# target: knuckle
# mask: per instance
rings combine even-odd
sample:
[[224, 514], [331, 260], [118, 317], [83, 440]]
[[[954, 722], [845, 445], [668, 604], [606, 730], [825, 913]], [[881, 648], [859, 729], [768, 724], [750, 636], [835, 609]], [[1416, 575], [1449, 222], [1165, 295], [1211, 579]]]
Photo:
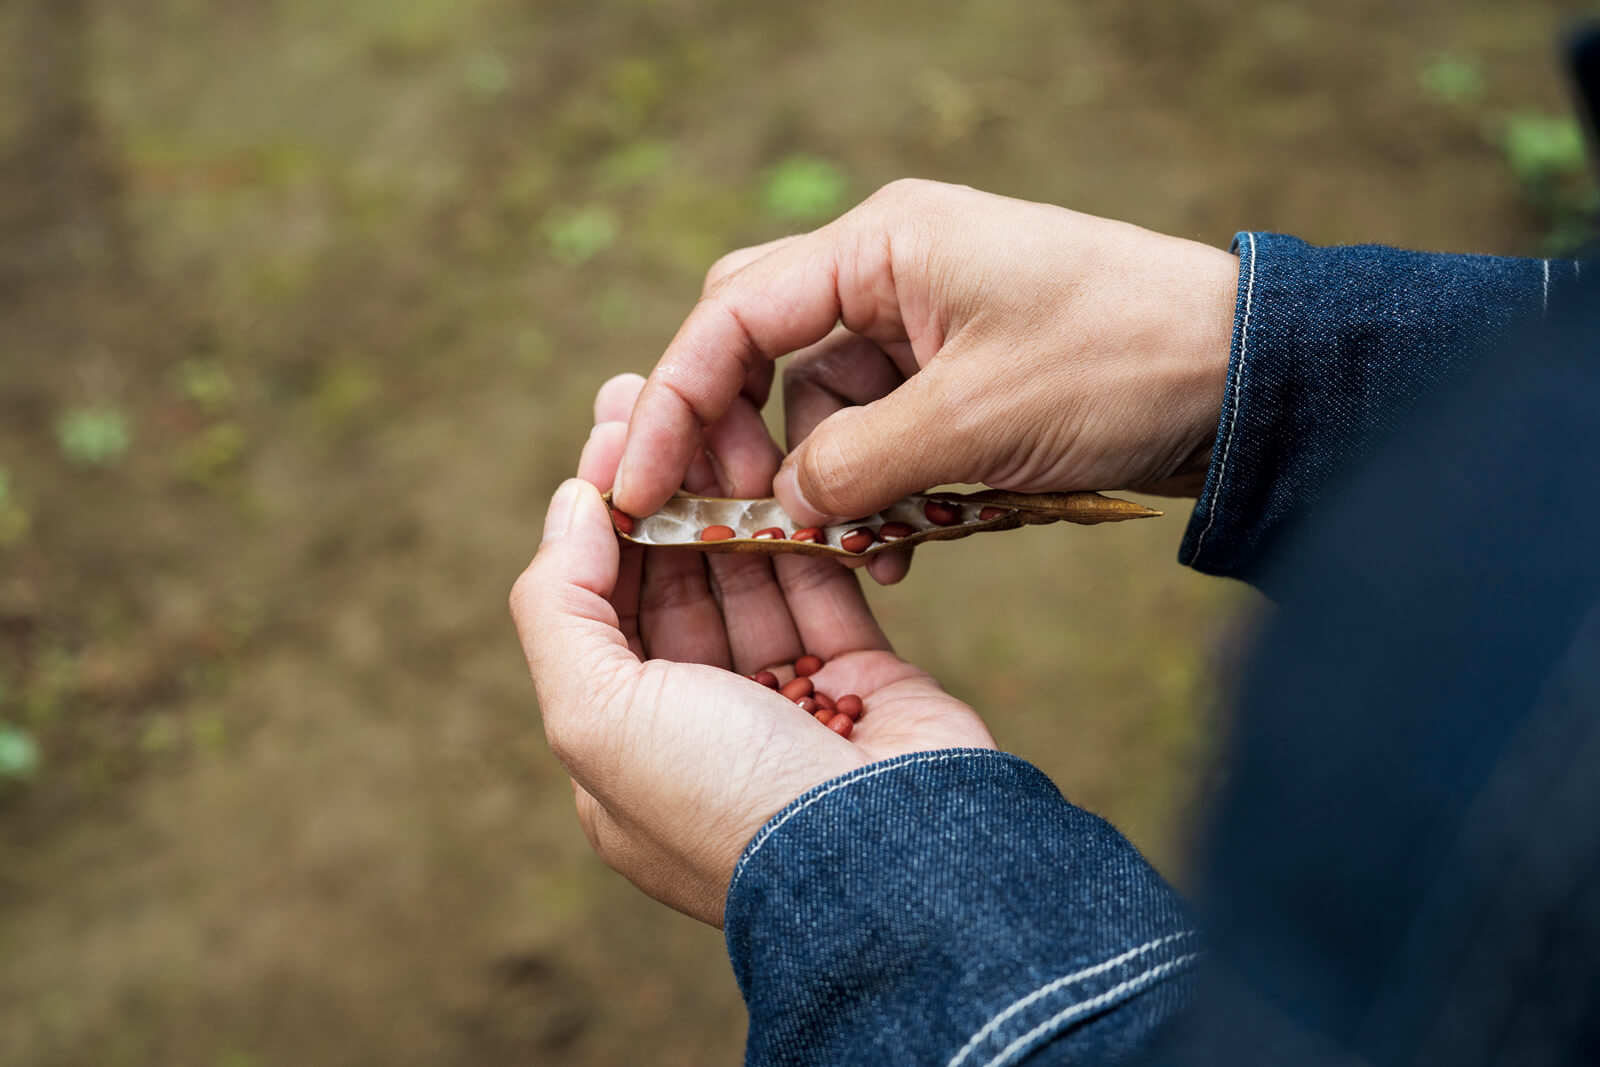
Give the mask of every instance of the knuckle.
[[862, 466], [859, 456], [845, 446], [850, 436], [840, 433], [826, 433], [818, 434], [814, 432], [799, 467], [798, 476], [803, 482], [802, 489], [807, 499], [820, 508], [834, 514], [841, 514], [848, 509], [839, 490], [840, 486], [856, 485]]
[[882, 207], [893, 209], [909, 208], [926, 203], [935, 198], [943, 187], [941, 183], [925, 179], [907, 177], [894, 180], [881, 187], [870, 199]]
[[519, 623], [533, 596], [532, 589], [536, 581], [534, 563], [530, 563], [515, 580], [508, 595], [508, 607], [513, 620]]

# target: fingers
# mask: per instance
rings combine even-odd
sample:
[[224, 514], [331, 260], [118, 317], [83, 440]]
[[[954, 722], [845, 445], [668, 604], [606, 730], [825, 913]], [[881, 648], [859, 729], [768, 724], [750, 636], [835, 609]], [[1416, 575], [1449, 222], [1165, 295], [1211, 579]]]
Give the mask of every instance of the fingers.
[[[633, 653], [642, 658], [644, 654], [639, 629], [639, 605], [641, 572], [644, 552], [643, 547], [619, 542], [618, 578], [609, 599], [618, 615], [618, 626]], [[580, 456], [576, 477], [588, 482], [603, 492], [610, 488], [626, 434], [626, 424], [618, 421], [603, 421], [593, 428]], [[617, 378], [603, 386], [596, 404], [597, 416], [610, 410], [603, 411], [604, 398], [607, 390]], [[640, 385], [642, 379], [632, 376]]]
[[540, 551], [512, 588], [510, 606], [537, 691], [551, 743], [561, 757], [563, 733], [571, 721], [604, 706], [608, 691], [625, 684], [640, 667], [618, 627], [617, 614], [609, 600], [617, 581], [619, 557], [617, 540], [602, 500], [592, 485], [575, 478], [564, 482], [551, 501]]
[[638, 374], [626, 373], [609, 378], [598, 390], [594, 405], [594, 416], [596, 424], [611, 422], [627, 423], [639, 393], [645, 384], [645, 379]]
[[[822, 341], [792, 357], [785, 371], [785, 425], [789, 447], [794, 450], [822, 422], [846, 407], [863, 405], [884, 397], [903, 384], [907, 376], [897, 360], [872, 340], [839, 327]], [[911, 550], [877, 553], [863, 565], [874, 579], [885, 586], [902, 580], [909, 571]]]
[[718, 421], [760, 365], [822, 339], [839, 320], [887, 341], [904, 335], [896, 294], [892, 243], [886, 239], [883, 211], [857, 209], [833, 224], [788, 242], [717, 281], [688, 317], [647, 382], [636, 405], [617, 485], [617, 498], [621, 507], [645, 515], [662, 505], [689, 467], [701, 428]]
[[[711, 554], [707, 558], [714, 593], [725, 621], [728, 647], [733, 670], [747, 674], [775, 663], [791, 661], [803, 652], [786, 600], [774, 577], [770, 561], [762, 556], [738, 554]], [[730, 408], [727, 414], [705, 432], [707, 448], [721, 476], [714, 493], [734, 497], [768, 496], [781, 456], [756, 408], [741, 396]]]
[[791, 357], [786, 366], [784, 376], [785, 429], [788, 449], [794, 449], [825, 419], [845, 407], [866, 404], [885, 396], [903, 383], [906, 377], [882, 348], [870, 339], [838, 326], [823, 340]]
[[825, 659], [850, 651], [891, 649], [891, 645], [870, 611], [855, 575], [832, 560], [794, 555], [774, 557], [774, 571], [787, 599], [802, 648]]
[[717, 260], [708, 271], [703, 284], [702, 295], [708, 295], [714, 287], [728, 277], [754, 262], [800, 239], [800, 235], [791, 235], [753, 246], [736, 250], [726, 254]]
[[[716, 485], [710, 491], [718, 495], [740, 498], [764, 497], [771, 494], [773, 478], [782, 459], [782, 453], [772, 440], [758, 409], [747, 399], [740, 397], [734, 401], [725, 415], [705, 430], [704, 445], [716, 474]], [[692, 487], [691, 491], [706, 491]]]
[[876, 552], [867, 562], [866, 569], [869, 575], [881, 585], [892, 585], [904, 579], [909, 572], [912, 559], [912, 548]]
[[775, 492], [786, 511], [809, 524], [825, 525], [876, 512], [906, 494], [947, 482], [980, 480], [990, 463], [996, 435], [985, 432], [986, 403], [966, 394], [958, 401], [944, 389], [948, 366], [936, 361], [883, 397], [863, 406], [844, 407], [822, 421], [789, 455], [774, 482]]
[[[725, 254], [710, 268], [703, 284], [702, 297], [709, 295], [710, 291], [724, 279], [765, 256], [794, 242], [799, 236], [789, 236]], [[764, 407], [769, 396], [773, 375], [773, 364], [769, 361], [761, 360], [751, 369], [740, 391], [758, 409]]]

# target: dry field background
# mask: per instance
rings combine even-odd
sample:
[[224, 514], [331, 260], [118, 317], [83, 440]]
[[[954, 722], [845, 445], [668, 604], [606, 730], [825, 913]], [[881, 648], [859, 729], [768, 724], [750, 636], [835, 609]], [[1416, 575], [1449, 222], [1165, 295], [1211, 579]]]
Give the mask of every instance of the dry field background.
[[[1458, 250], [1530, 252], [1556, 227], [1538, 167], [1561, 171], [1564, 100], [1550, 41], [1572, 3], [1385, 3], [964, 3], [494, 0], [18, 0], [0, 7], [0, 796], [0, 1062], [16, 1065], [714, 1063], [738, 1058], [744, 1018], [717, 934], [648, 902], [591, 858], [571, 814], [566, 780], [547, 752], [503, 603], [535, 541], [546, 495], [576, 460], [594, 388], [611, 373], [649, 368], [720, 252], [814, 224], [897, 176], [920, 175], [1055, 202], [1224, 245], [1240, 227]], [[872, 594], [898, 647], [987, 714], [1001, 743], [1043, 765], [1073, 799], [1111, 818], [1176, 878], [1221, 724], [1215, 707], [1248, 594], [1175, 566], [1186, 509], [1167, 503], [1167, 519], [1095, 529], [1049, 527], [925, 549], [908, 584]]]

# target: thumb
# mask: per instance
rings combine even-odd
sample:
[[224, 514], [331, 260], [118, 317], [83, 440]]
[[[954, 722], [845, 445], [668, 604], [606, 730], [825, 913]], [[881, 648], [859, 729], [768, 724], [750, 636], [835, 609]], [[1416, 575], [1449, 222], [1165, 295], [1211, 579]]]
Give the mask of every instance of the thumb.
[[774, 481], [774, 491], [786, 511], [796, 519], [814, 525], [824, 525], [872, 514], [905, 495], [947, 482], [978, 481], [990, 466], [983, 435], [972, 432], [974, 411], [960, 412], [946, 390], [938, 364], [931, 364], [881, 399], [865, 405], [843, 408], [825, 419], [791, 452]]
[[623, 681], [638, 664], [619, 628], [617, 614], [608, 599], [617, 582], [620, 554], [616, 537], [600, 493], [587, 482], [569, 478], [551, 500], [540, 550], [512, 588], [510, 607], [535, 685], [546, 728], [552, 739], [571, 733], [567, 725], [598, 717], [606, 697], [601, 680]]

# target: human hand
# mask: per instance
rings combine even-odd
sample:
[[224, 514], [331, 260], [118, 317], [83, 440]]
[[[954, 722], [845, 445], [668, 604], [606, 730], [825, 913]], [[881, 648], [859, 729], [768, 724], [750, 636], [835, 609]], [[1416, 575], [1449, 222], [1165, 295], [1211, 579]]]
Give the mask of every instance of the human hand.
[[[657, 510], [682, 480], [704, 427], [716, 428], [734, 403], [765, 404], [776, 358], [795, 351], [784, 377], [789, 455], [775, 479], [776, 496], [799, 525], [837, 522], [872, 513], [902, 495], [947, 482], [977, 482], [1021, 492], [1139, 488], [1155, 492], [1199, 492], [1220, 415], [1236, 297], [1237, 257], [1207, 246], [1067, 210], [933, 182], [895, 182], [821, 230], [730, 254], [711, 269], [700, 300], [652, 373], [633, 412], [614, 498], [621, 511], [643, 515]], [[881, 581], [904, 574], [905, 555], [884, 552], [868, 568]]]
[[[579, 478], [564, 482], [551, 503], [540, 550], [511, 592], [511, 608], [534, 681], [549, 743], [573, 778], [579, 819], [600, 858], [654, 898], [719, 927], [726, 893], [738, 856], [763, 823], [806, 789], [865, 764], [909, 752], [956, 747], [995, 747], [984, 725], [969, 707], [944, 692], [931, 676], [895, 656], [865, 603], [855, 575], [823, 558], [719, 555], [619, 544], [599, 492], [611, 484], [626, 432], [625, 418], [643, 381], [627, 376], [607, 383], [596, 402], [597, 424], [580, 458]], [[738, 400], [688, 464], [692, 491], [761, 496], [779, 460], [753, 405]], [[777, 693], [742, 676], [774, 664], [791, 662], [807, 651], [827, 661], [813, 679], [819, 690], [862, 695], [868, 710], [846, 741]]]

